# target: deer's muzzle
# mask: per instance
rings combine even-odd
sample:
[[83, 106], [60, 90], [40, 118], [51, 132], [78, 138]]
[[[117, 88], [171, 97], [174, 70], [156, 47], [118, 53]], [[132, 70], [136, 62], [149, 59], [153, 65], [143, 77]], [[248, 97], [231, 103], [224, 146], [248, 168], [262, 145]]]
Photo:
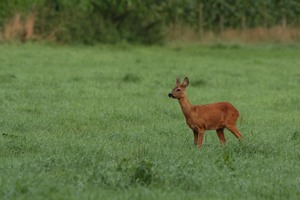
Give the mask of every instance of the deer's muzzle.
[[174, 97], [171, 92], [170, 94], [169, 92], [168, 97], [173, 98], [174, 98]]

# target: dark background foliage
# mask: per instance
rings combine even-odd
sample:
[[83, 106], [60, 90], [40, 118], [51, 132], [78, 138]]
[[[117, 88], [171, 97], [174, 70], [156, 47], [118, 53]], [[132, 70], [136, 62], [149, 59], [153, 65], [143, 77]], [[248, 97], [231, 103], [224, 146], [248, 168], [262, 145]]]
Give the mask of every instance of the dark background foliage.
[[229, 28], [236, 29], [243, 29], [259, 27], [267, 28], [277, 26], [298, 26], [300, 23], [300, 0], [269, 0], [265, 1], [243, 0], [145, 0], [36, 0], [1, 0], [0, 7], [0, 21], [1, 29], [4, 29], [4, 24], [17, 13], [22, 13], [23, 18], [30, 13], [35, 14], [35, 21], [34, 32], [42, 38], [47, 38], [52, 37], [57, 41], [63, 43], [83, 43], [87, 44], [104, 43], [116, 43], [123, 42], [151, 44], [163, 42], [166, 37], [165, 33], [167, 29], [174, 30], [179, 27], [188, 27], [192, 30], [200, 35], [207, 31], [212, 31], [215, 33], [220, 33]]

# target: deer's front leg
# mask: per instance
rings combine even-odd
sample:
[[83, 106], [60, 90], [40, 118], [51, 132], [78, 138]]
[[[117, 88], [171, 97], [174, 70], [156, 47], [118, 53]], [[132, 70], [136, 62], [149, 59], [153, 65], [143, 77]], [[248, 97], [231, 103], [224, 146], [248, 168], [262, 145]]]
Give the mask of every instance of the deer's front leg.
[[194, 145], [197, 145], [198, 143], [198, 128], [194, 128], [193, 130], [192, 128], [194, 135]]
[[200, 128], [198, 128], [198, 143], [197, 143], [199, 148], [203, 147], [202, 146], [202, 144], [204, 136], [204, 129]]

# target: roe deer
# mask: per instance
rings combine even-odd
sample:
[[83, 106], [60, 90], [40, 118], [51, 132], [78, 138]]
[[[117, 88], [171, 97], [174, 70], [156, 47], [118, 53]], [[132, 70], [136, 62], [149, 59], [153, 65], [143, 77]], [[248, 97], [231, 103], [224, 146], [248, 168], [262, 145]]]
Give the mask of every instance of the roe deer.
[[230, 131], [239, 139], [243, 138], [236, 127], [236, 124], [239, 114], [237, 110], [233, 105], [228, 102], [221, 102], [203, 105], [191, 105], [187, 98], [185, 90], [189, 83], [188, 77], [185, 77], [184, 81], [181, 83], [177, 77], [176, 86], [168, 96], [175, 99], [178, 99], [182, 111], [186, 119], [187, 125], [193, 130], [194, 136], [194, 144], [200, 146], [201, 148], [204, 136], [204, 130], [216, 130], [218, 136], [221, 143], [225, 144], [224, 128], [226, 128]]

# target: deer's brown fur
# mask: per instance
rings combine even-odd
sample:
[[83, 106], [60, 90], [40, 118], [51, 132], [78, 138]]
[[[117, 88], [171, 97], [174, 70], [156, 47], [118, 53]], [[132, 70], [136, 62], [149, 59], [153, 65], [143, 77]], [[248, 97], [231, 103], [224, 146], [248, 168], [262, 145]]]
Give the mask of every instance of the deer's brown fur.
[[221, 102], [203, 105], [191, 105], [187, 98], [186, 93], [186, 88], [189, 84], [189, 80], [186, 76], [182, 84], [177, 77], [176, 86], [168, 96], [175, 99], [178, 99], [182, 111], [186, 119], [187, 125], [193, 130], [194, 136], [194, 143], [201, 148], [204, 136], [204, 130], [216, 130], [218, 136], [221, 143], [225, 144], [224, 128], [226, 128], [230, 131], [239, 139], [243, 138], [238, 130], [237, 131], [236, 125], [239, 114], [238, 110], [234, 106], [228, 102]]

